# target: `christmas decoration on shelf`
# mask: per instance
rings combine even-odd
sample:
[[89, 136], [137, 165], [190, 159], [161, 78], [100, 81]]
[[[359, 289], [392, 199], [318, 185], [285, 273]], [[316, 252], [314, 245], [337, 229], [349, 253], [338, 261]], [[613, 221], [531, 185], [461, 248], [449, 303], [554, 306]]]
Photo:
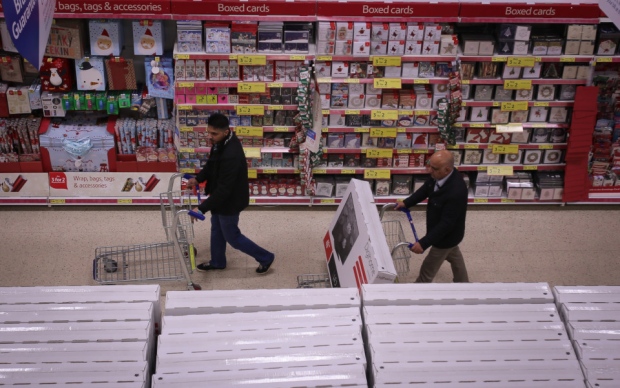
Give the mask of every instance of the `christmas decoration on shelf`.
[[443, 98], [438, 101], [438, 128], [442, 141], [450, 145], [454, 145], [456, 142], [456, 134], [453, 126], [458, 117], [462, 102], [461, 84], [460, 73], [457, 71], [451, 71], [449, 75], [449, 90], [450, 92], [448, 98]]
[[[307, 139], [308, 131], [312, 131], [314, 125], [312, 103], [312, 96], [314, 93], [314, 85], [311, 81], [311, 67], [307, 65], [302, 65], [299, 71], [299, 78], [300, 82], [298, 88], [297, 102], [299, 109], [299, 113], [295, 121], [296, 124], [295, 133], [291, 146], [292, 147], [295, 142], [297, 147], [305, 143]], [[312, 183], [312, 153], [307, 147], [303, 147], [303, 151], [300, 151], [301, 183], [306, 195], [314, 195], [314, 187]], [[310, 135], [313, 136], [313, 131]]]

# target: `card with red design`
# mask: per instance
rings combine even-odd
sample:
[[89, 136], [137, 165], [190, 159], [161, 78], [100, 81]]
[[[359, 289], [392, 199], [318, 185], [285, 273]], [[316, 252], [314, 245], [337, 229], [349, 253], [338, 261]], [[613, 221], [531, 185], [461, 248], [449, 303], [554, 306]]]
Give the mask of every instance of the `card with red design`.
[[44, 57], [40, 70], [40, 78], [43, 91], [58, 92], [70, 91], [74, 85], [72, 68], [70, 65], [70, 59], [58, 58]]

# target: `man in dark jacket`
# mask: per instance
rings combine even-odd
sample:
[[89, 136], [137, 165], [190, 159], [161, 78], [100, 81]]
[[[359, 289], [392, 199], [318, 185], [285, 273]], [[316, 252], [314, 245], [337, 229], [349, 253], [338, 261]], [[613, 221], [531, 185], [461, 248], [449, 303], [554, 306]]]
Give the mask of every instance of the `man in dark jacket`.
[[207, 164], [195, 177], [188, 180], [188, 189], [206, 181], [205, 194], [209, 196], [194, 210], [204, 213], [211, 212], [211, 258], [210, 262], [197, 265], [197, 271], [220, 270], [226, 268], [226, 243], [256, 259], [259, 264], [256, 273], [265, 274], [271, 266], [275, 258], [274, 254], [259, 246], [242, 234], [238, 226], [240, 212], [246, 208], [249, 204], [248, 171], [246, 158], [240, 141], [229, 127], [229, 121], [227, 117], [221, 114], [212, 114], [208, 120], [207, 132], [213, 144]]
[[422, 254], [428, 247], [432, 247], [423, 262], [416, 282], [421, 283], [431, 282], [446, 259], [451, 265], [454, 282], [469, 282], [468, 276], [464, 260], [458, 245], [464, 237], [468, 195], [467, 187], [460, 173], [454, 169], [454, 159], [452, 153], [444, 149], [433, 154], [426, 164], [431, 176], [422, 187], [405, 200], [397, 202], [396, 209], [409, 208], [428, 198], [426, 213], [427, 234], [410, 248], [414, 253]]

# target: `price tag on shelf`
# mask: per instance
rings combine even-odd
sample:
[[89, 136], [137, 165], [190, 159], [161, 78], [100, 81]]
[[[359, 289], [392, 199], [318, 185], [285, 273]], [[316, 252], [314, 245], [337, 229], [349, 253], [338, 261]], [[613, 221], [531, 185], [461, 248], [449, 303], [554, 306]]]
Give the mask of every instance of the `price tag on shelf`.
[[536, 165], [525, 165], [524, 167], [523, 165], [523, 170], [526, 171], [531, 171], [538, 170], [538, 166]]
[[533, 106], [534, 105], [536, 107], [549, 107], [550, 105], [550, 103], [548, 102], [534, 102]]
[[117, 199], [117, 204], [132, 204], [133, 202], [131, 198], [121, 198]]
[[488, 198], [474, 198], [474, 203], [488, 203]]
[[548, 126], [548, 124], [546, 123], [534, 123], [529, 125], [533, 128], [547, 128]]
[[393, 150], [391, 149], [376, 149], [372, 148], [374, 149], [366, 149], [366, 157], [369, 158], [391, 158], [393, 155]]
[[473, 123], [469, 124], [469, 127], [472, 128], [485, 128], [486, 126], [486, 124], [482, 123]]
[[497, 56], [492, 58], [492, 62], [507, 62], [508, 58], [508, 57]]
[[272, 111], [279, 110], [284, 110], [284, 105], [269, 105], [267, 106], [268, 110]]
[[489, 166], [487, 169], [487, 174], [490, 175], [499, 175], [504, 176], [509, 175], [513, 175], [513, 166]]
[[324, 109], [321, 111], [322, 115], [328, 115], [330, 114], [330, 110], [328, 109]]
[[254, 198], [250, 198], [249, 201], [250, 204], [256, 204], [256, 199]]
[[335, 204], [336, 202], [336, 200], [334, 199], [321, 199], [320, 202], [320, 204]]
[[356, 127], [355, 129], [354, 127], [354, 132], [359, 133], [368, 133], [370, 130], [370, 128], [364, 127]]
[[470, 84], [470, 80], [462, 80], [461, 83], [463, 85], [468, 85]]
[[241, 82], [237, 84], [237, 91], [240, 93], [265, 93], [266, 89], [266, 87], [265, 83], [259, 82]]
[[52, 198], [54, 199], [50, 199], [49, 202], [51, 204], [65, 204], [66, 202], [66, 201], [63, 197], [62, 199], [58, 198]]
[[339, 172], [342, 174], [355, 174], [356, 172], [356, 170], [354, 169], [343, 169]]
[[360, 83], [360, 79], [354, 78], [346, 78], [348, 79], [344, 79], [343, 82], [346, 83], [358, 84]]
[[414, 149], [413, 152], [415, 154], [425, 154], [429, 152], [429, 150], [427, 149]]
[[364, 179], [390, 179], [391, 175], [389, 170], [370, 169], [366, 169], [365, 171], [364, 169]]
[[327, 174], [327, 170], [326, 169], [316, 168], [314, 169], [313, 170], [313, 174]]
[[273, 127], [273, 132], [289, 132], [289, 127], [283, 126], [285, 127], [279, 126], [275, 126], [277, 127]]
[[385, 128], [379, 127], [381, 128], [370, 128], [370, 137], [379, 137], [392, 138], [396, 138], [397, 132], [396, 128]]
[[182, 153], [193, 153], [195, 149], [194, 148], [184, 147], [183, 148], [179, 148], [178, 151]]
[[262, 169], [262, 173], [265, 174], [277, 174], [278, 172], [278, 170], [276, 169]]
[[240, 105], [239, 105], [237, 106], [236, 107], [236, 113], [239, 115], [264, 115], [265, 110], [263, 106]]
[[485, 171], [487, 170], [487, 166], [477, 166], [477, 171]]
[[516, 201], [514, 199], [502, 198], [501, 201], [501, 203], [515, 203]]
[[560, 62], [575, 62], [576, 60], [576, 58], [574, 57], [561, 57], [560, 60]]
[[345, 110], [345, 115], [361, 115], [360, 110]]
[[194, 82], [178, 82], [177, 85], [177, 87], [182, 88], [192, 88], [196, 85], [195, 84]]
[[[400, 115], [413, 115], [414, 113], [414, 111], [412, 110], [399, 110], [398, 113]], [[421, 113], [418, 114], [421, 115]]]
[[504, 89], [517, 90], [528, 90], [532, 88], [532, 80], [505, 80], [504, 83]]
[[480, 145], [478, 144], [464, 144], [463, 147], [463, 149], [479, 149]]
[[492, 145], [492, 153], [497, 154], [517, 154], [519, 150], [519, 146], [515, 144], [516, 145], [505, 145], [496, 144]]
[[397, 120], [398, 118], [398, 111], [396, 110], [371, 110], [371, 119], [374, 120]]
[[228, 57], [229, 60], [237, 60], [238, 58], [238, 54], [230, 54]]
[[524, 111], [528, 109], [528, 102], [526, 101], [511, 101], [507, 102], [502, 102], [501, 105], [501, 111]]
[[318, 61], [332, 61], [332, 56], [322, 55], [320, 55], [316, 57], [317, 62]]
[[510, 124], [502, 125], [496, 125], [495, 129], [497, 133], [514, 133], [523, 132], [523, 125], [519, 123], [508, 123]]
[[178, 172], [183, 173], [187, 173], [192, 174], [196, 173], [196, 170], [192, 168], [183, 168], [178, 170], [180, 171]]
[[553, 145], [548, 144], [548, 145], [541, 144], [538, 148], [541, 149], [545, 149], [545, 150], [549, 149], [553, 149]]
[[179, 128], [180, 132], [193, 132], [194, 130], [194, 128], [192, 127], [181, 127]]
[[373, 66], [396, 66], [400, 67], [401, 65], [401, 57], [393, 56], [374, 56], [373, 58], [372, 56]]
[[235, 128], [234, 132], [239, 136], [260, 137], [264, 136], [263, 135], [263, 128], [261, 127], [256, 127], [238, 126], [240, 127], [235, 127]]
[[331, 78], [327, 77], [320, 77], [322, 78], [317, 78], [317, 83], [331, 83]]
[[534, 66], [536, 61], [534, 57], [512, 57], [507, 59], [507, 66], [516, 67], [532, 67]]
[[430, 80], [428, 79], [422, 79], [416, 78], [418, 79], [414, 79], [414, 84], [430, 84]]
[[255, 147], [247, 147], [249, 148], [244, 148], [244, 151], [246, 158], [261, 158], [261, 148]]
[[410, 154], [412, 153], [412, 149], [408, 148], [404, 148], [406, 149], [397, 149], [397, 154]]
[[294, 61], [300, 61], [306, 60], [306, 56], [304, 55], [290, 55], [289, 58], [289, 60]]
[[175, 57], [175, 59], [179, 59], [184, 60], [190, 59], [190, 55], [188, 54], [176, 54]]
[[390, 89], [400, 89], [402, 88], [401, 79], [387, 78], [376, 78], [373, 80], [373, 84], [374, 88], [381, 89], [385, 88]]
[[283, 83], [281, 82], [271, 82], [273, 83], [269, 83], [266, 85], [270, 88], [279, 88], [283, 87]]
[[610, 57], [599, 57], [594, 61], [597, 63], [609, 63], [613, 62], [613, 59]]
[[426, 116], [430, 115], [430, 111], [428, 110], [416, 110], [415, 113], [418, 116]]
[[238, 64], [242, 66], [247, 66], [247, 65], [251, 66], [255, 66], [259, 65], [262, 66], [266, 65], [266, 56], [264, 55], [238, 55]]
[[398, 127], [397, 130], [398, 133], [406, 133], [406, 128], [400, 127]]
[[192, 106], [190, 105], [186, 105], [181, 104], [177, 105], [177, 110], [191, 110], [192, 108]]

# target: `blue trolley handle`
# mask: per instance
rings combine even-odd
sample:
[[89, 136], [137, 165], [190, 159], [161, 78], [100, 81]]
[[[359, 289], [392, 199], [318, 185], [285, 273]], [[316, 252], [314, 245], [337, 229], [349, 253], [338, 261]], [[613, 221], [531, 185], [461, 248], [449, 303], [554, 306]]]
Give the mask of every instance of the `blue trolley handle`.
[[[194, 189], [196, 193], [197, 197], [198, 203], [201, 203], [201, 198], [200, 191], [199, 187], [195, 187]], [[194, 178], [195, 178], [195, 176], [191, 174], [185, 173], [183, 176], [184, 179], [188, 180]], [[204, 219], [204, 215], [202, 219], [203, 221]], [[195, 218], [199, 218], [199, 219], [201, 218], [197, 217]]]
[[[413, 234], [415, 238], [416, 243], [420, 241], [419, 240], [413, 221], [410, 211], [406, 208], [400, 209], [400, 210], [405, 213], [409, 221]], [[414, 244], [409, 244], [409, 248], [413, 247]]]

